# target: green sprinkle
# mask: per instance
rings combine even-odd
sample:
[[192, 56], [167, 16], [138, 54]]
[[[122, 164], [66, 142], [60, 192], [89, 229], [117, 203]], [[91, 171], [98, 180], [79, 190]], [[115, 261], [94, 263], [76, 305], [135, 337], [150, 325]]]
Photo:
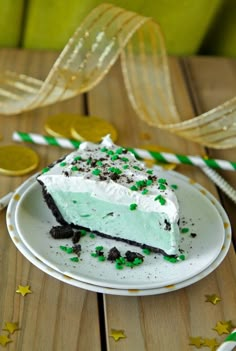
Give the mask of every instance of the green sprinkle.
[[136, 184], [139, 188], [141, 188], [145, 186], [146, 186], [146, 181], [144, 180], [139, 180], [141, 181], [137, 181]]
[[108, 150], [107, 153], [109, 155], [114, 155], [114, 151], [110, 150]]
[[98, 254], [93, 252], [92, 254], [91, 252], [91, 256], [94, 257], [98, 257]]
[[74, 159], [74, 161], [76, 161], [81, 160], [81, 156], [76, 156]]
[[147, 187], [148, 186], [152, 184], [154, 182], [150, 179], [149, 178], [146, 182]]
[[138, 191], [138, 188], [134, 185], [129, 188], [133, 191]]
[[85, 229], [84, 231], [83, 228], [80, 232], [81, 236], [86, 236], [87, 233]]
[[149, 249], [145, 248], [141, 251], [145, 254], [148, 255], [150, 255], [151, 251]]
[[165, 205], [166, 201], [164, 197], [160, 195], [157, 196], [157, 198], [156, 196], [154, 200], [157, 201], [158, 200], [159, 201], [161, 205]]
[[134, 203], [130, 204], [130, 207], [129, 207], [131, 211], [136, 210], [136, 209], [138, 205]]
[[68, 254], [74, 253], [73, 252], [73, 248], [72, 247], [68, 247], [66, 251]]
[[175, 190], [179, 189], [177, 188], [179, 187], [175, 184], [172, 184], [171, 187]]
[[62, 167], [66, 166], [68, 164], [65, 162], [61, 162], [60, 165]]
[[69, 259], [74, 262], [79, 262], [79, 258], [77, 257], [73, 257]]
[[94, 239], [96, 237], [95, 234], [92, 233], [88, 236], [92, 239]]
[[122, 154], [124, 150], [122, 147], [120, 148], [119, 148], [114, 152], [117, 154]]
[[104, 147], [99, 150], [102, 152], [107, 152], [109, 150], [105, 147]]
[[92, 158], [88, 158], [86, 162], [88, 166], [90, 163], [91, 165], [92, 159]]
[[123, 265], [122, 265], [118, 263], [116, 263], [115, 267], [117, 268], [115, 269], [122, 270], [123, 269]]
[[78, 171], [79, 170], [77, 166], [74, 166], [70, 169], [73, 171]]
[[102, 161], [98, 160], [96, 163], [96, 165], [101, 166], [103, 165]]
[[41, 173], [45, 173], [49, 171], [50, 168], [48, 167], [46, 167], [42, 169]]
[[102, 251], [103, 250], [103, 246], [98, 246], [94, 249], [97, 251]]
[[143, 263], [143, 260], [137, 257], [136, 257], [133, 262], [134, 265], [139, 265]]
[[184, 234], [189, 232], [189, 228], [183, 227], [185, 228], [181, 228], [181, 233], [183, 233]]
[[180, 260], [184, 261], [185, 259], [185, 255], [180, 255], [180, 257], [179, 255], [177, 259]]
[[176, 263], [177, 262], [177, 258], [176, 257], [164, 256], [163, 256], [165, 260], [171, 263]]
[[61, 250], [66, 252], [68, 248], [67, 246], [60, 246], [60, 248]]
[[92, 174], [97, 176], [100, 175], [101, 171], [100, 169], [94, 169], [92, 172]]
[[162, 190], [166, 190], [166, 186], [164, 184], [160, 183], [159, 185], [159, 189]]
[[159, 178], [158, 181], [159, 184], [166, 184], [167, 182], [166, 183], [166, 179], [162, 178]]
[[98, 256], [98, 260], [101, 261], [101, 262], [106, 260], [105, 256], [101, 255], [102, 256]]
[[126, 262], [125, 258], [121, 256], [121, 257], [116, 259], [116, 263], [121, 264], [125, 264]]
[[133, 166], [134, 169], [141, 171], [141, 168], [137, 166]]
[[147, 170], [147, 172], [145, 173], [152, 174], [153, 174], [153, 170]]
[[118, 168], [112, 167], [111, 166], [108, 170], [113, 173], [120, 174], [123, 172]]
[[125, 265], [128, 267], [133, 268], [134, 266], [133, 262], [131, 262], [127, 261]]
[[126, 169], [130, 168], [129, 167], [129, 165], [125, 165], [121, 168]]
[[124, 157], [123, 157], [120, 159], [124, 162], [128, 162], [130, 160], [128, 158]]
[[148, 193], [148, 189], [144, 189], [142, 192], [143, 195], [146, 195]]
[[111, 158], [112, 161], [114, 161], [118, 159], [120, 157], [117, 155], [112, 155]]

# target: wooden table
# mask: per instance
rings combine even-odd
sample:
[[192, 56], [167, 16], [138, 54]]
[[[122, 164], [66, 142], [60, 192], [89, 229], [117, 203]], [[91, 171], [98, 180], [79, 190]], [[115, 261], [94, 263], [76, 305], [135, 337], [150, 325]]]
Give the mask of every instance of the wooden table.
[[[108, 350], [143, 351], [196, 350], [195, 346], [189, 345], [190, 337], [215, 338], [221, 343], [226, 335], [219, 336], [213, 329], [218, 321], [231, 321], [236, 325], [236, 260], [233, 245], [223, 262], [214, 272], [200, 281], [185, 288], [164, 294], [144, 297], [115, 296], [87, 291], [62, 282], [44, 273], [29, 262], [16, 248], [9, 236], [6, 227], [5, 210], [0, 215], [0, 327], [4, 328], [5, 322], [18, 322], [20, 330], [9, 336], [13, 340], [4, 349], [21, 351]], [[112, 122], [119, 132], [119, 144], [136, 147], [148, 144], [157, 144], [169, 147], [179, 153], [196, 154], [205, 154], [206, 150], [202, 147], [165, 132], [152, 128], [140, 121], [130, 106], [124, 87], [119, 62], [103, 81], [86, 96], [80, 96], [61, 103], [16, 116], [0, 116], [0, 132], [3, 136], [0, 145], [12, 143], [11, 137], [14, 130], [44, 133], [44, 122], [47, 116], [63, 112], [98, 115]], [[179, 108], [184, 119], [190, 118], [199, 113], [205, 111], [234, 96], [236, 92], [236, 61], [222, 58], [192, 57], [190, 58], [171, 58], [170, 62], [172, 77]], [[1, 49], [0, 54], [0, 68], [28, 74], [41, 79], [45, 78], [58, 54], [54, 52], [45, 52], [6, 50]], [[236, 218], [235, 213], [236, 205], [217, 189], [201, 170], [190, 166], [179, 166], [177, 170], [197, 181], [218, 198], [230, 217], [235, 242]], [[53, 147], [30, 145], [40, 156], [39, 170], [63, 154], [64, 150]], [[0, 197], [14, 189], [29, 176], [13, 177], [0, 175]], [[235, 149], [229, 150], [207, 150], [208, 154], [213, 157], [235, 160]], [[123, 329], [127, 338], [116, 341], [109, 335], [112, 329]], [[32, 292], [24, 297], [16, 293], [17, 285], [29, 285]], [[226, 171], [220, 173], [236, 188], [236, 177], [234, 172]], [[216, 294], [222, 300], [215, 305], [206, 301], [205, 295]], [[0, 336], [8, 333], [1, 329]]]

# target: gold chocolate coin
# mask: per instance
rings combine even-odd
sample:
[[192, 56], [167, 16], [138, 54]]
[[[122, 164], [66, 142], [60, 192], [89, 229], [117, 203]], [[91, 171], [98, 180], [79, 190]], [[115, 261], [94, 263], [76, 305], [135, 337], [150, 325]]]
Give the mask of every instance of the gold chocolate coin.
[[[145, 159], [143, 160], [147, 167], [151, 168], [152, 167], [155, 165], [158, 165], [162, 167], [167, 170], [172, 170], [176, 168], [176, 164], [170, 163], [167, 164], [163, 163], [160, 162], [153, 159], [154, 160], [147, 159]], [[140, 148], [147, 150], [159, 152], [169, 152], [171, 153], [174, 152], [169, 149], [168, 148], [157, 145], [144, 145]]]
[[37, 167], [39, 162], [39, 158], [36, 152], [29, 148], [24, 146], [16, 145], [5, 145], [0, 147], [0, 173], [5, 175], [16, 176], [27, 174], [33, 170]]
[[59, 115], [55, 115], [48, 117], [45, 123], [44, 127], [47, 133], [55, 137], [61, 137], [70, 138], [72, 137], [71, 132], [71, 127], [76, 118], [80, 117], [80, 116], [73, 114], [57, 114]]
[[93, 142], [100, 142], [102, 138], [108, 134], [110, 134], [111, 139], [114, 141], [117, 139], [117, 132], [113, 125], [111, 124], [107, 121], [99, 117], [94, 116], [84, 117], [77, 117], [73, 124], [71, 129], [72, 137], [76, 139], [76, 140], [83, 141], [87, 140]]

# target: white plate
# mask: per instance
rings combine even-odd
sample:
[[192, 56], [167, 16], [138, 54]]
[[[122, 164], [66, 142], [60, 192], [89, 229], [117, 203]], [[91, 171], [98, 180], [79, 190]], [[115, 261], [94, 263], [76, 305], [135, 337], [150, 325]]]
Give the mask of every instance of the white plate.
[[[159, 294], [179, 289], [194, 283], [208, 275], [221, 263], [229, 249], [231, 240], [231, 231], [228, 218], [225, 212], [221, 206], [212, 195], [205, 190], [199, 185], [195, 184], [198, 190], [205, 193], [207, 197], [216, 208], [220, 216], [225, 229], [224, 242], [219, 254], [215, 260], [205, 269], [191, 278], [182, 281], [173, 285], [164, 286], [159, 288], [147, 289], [124, 289], [120, 288], [114, 289], [105, 286], [90, 284], [81, 281], [70, 277], [53, 269], [44, 262], [38, 259], [23, 243], [16, 229], [16, 218], [15, 213], [21, 191], [13, 196], [8, 208], [7, 215], [7, 224], [10, 235], [13, 241], [21, 253], [26, 257], [36, 266], [48, 274], [62, 281], [81, 288], [93, 291], [116, 295], [120, 295], [139, 296]], [[35, 183], [34, 177], [27, 181], [28, 186]], [[188, 179], [179, 175], [178, 176], [186, 181], [190, 181]], [[140, 267], [135, 268], [139, 269]], [[175, 178], [176, 174], [174, 174]]]
[[[42, 261], [45, 265], [67, 277], [95, 286], [116, 289], [153, 289], [180, 283], [197, 276], [212, 264], [218, 257], [227, 234], [231, 235], [229, 221], [222, 208], [212, 196], [198, 184], [190, 185], [190, 180], [174, 172], [162, 174], [167, 178], [170, 184], [178, 184], [177, 195], [186, 220], [189, 225], [194, 222], [193, 231], [197, 233], [197, 237], [193, 239], [187, 235], [183, 235], [184, 241], [181, 245], [188, 254], [186, 261], [174, 264], [164, 261], [162, 256], [156, 255], [146, 256], [144, 264], [133, 269], [127, 268], [121, 271], [116, 270], [113, 264], [109, 262], [97, 262], [90, 254], [98, 244], [108, 249], [112, 246], [111, 241], [98, 238], [92, 239], [85, 237], [82, 242], [82, 261], [76, 264], [70, 261], [68, 255], [59, 250], [59, 245], [71, 244], [70, 240], [53, 240], [48, 233], [52, 225], [56, 224], [42, 199], [40, 187], [35, 180], [35, 176], [24, 183], [10, 202], [7, 213], [13, 218], [17, 233], [27, 249], [26, 257], [30, 253]], [[130, 248], [127, 244], [120, 243], [114, 244], [123, 252]], [[228, 223], [228, 228], [226, 228], [224, 223]], [[221, 207], [221, 213], [218, 212]]]

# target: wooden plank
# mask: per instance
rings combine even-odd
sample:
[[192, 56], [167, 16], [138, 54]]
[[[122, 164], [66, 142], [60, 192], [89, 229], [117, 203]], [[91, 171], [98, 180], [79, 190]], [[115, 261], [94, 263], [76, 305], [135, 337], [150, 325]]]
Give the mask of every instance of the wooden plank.
[[[193, 57], [184, 61], [184, 64], [187, 76], [187, 80], [192, 93], [192, 98], [194, 102], [196, 113], [200, 114], [209, 110], [228, 100], [235, 96], [236, 86], [235, 74], [236, 72], [236, 60], [224, 58], [219, 58], [201, 57], [195, 58]], [[235, 159], [235, 147], [230, 149], [224, 149], [220, 150], [216, 149], [209, 149], [209, 155], [210, 157], [234, 161]], [[220, 191], [220, 195], [222, 199], [224, 207], [230, 218], [230, 220], [234, 228], [236, 227], [235, 204], [225, 194]], [[235, 172], [227, 171], [218, 171], [232, 187], [236, 188], [236, 179]], [[233, 240], [236, 248], [236, 233], [234, 230], [233, 235]]]
[[[219, 320], [230, 320], [236, 317], [232, 314], [236, 307], [235, 280], [235, 255], [232, 249], [218, 269], [202, 280], [189, 287], [170, 293], [146, 297], [130, 297], [106, 295], [104, 300], [108, 351], [135, 350], [191, 350], [194, 348], [189, 345], [189, 336], [200, 336], [221, 340], [212, 329]], [[122, 145], [137, 146], [141, 144], [158, 144], [171, 148], [177, 152], [191, 154], [202, 154], [206, 151], [200, 146], [163, 131], [148, 126], [138, 118], [132, 109], [126, 95], [119, 65], [116, 65], [102, 82], [90, 92], [88, 97], [90, 114], [99, 115], [112, 122], [118, 130], [119, 136], [118, 143]], [[176, 94], [183, 118], [189, 118], [193, 117], [193, 111], [186, 88], [181, 69], [177, 60], [173, 59], [170, 63]], [[179, 166], [177, 170], [191, 177], [204, 186], [217, 197], [217, 193], [214, 186], [199, 169], [188, 166]], [[112, 329], [124, 329], [127, 338], [116, 342], [108, 335]], [[205, 302], [205, 295], [214, 293], [222, 297], [223, 303], [214, 306]], [[142, 137], [149, 136], [148, 140]]]
[[[53, 350], [58, 351], [67, 350], [101, 350], [100, 339], [97, 294], [83, 290], [61, 282], [44, 273], [34, 266], [16, 249], [7, 232], [5, 217], [6, 211], [1, 211], [0, 216], [0, 269], [1, 273], [0, 286], [0, 324], [2, 329], [6, 321], [19, 322], [20, 329], [11, 336], [13, 342], [9, 344], [8, 350], [18, 350], [31, 351], [33, 346], [34, 350]], [[44, 122], [47, 116], [63, 112], [83, 113], [83, 101], [81, 97], [77, 97], [68, 101], [26, 113], [16, 116], [0, 116], [0, 132], [4, 137], [0, 145], [12, 143], [11, 138], [12, 132], [17, 129], [23, 131], [40, 133], [44, 131]], [[37, 78], [44, 79], [49, 71], [58, 54], [54, 53], [9, 50], [0, 50], [0, 68], [12, 70], [31, 75]], [[26, 144], [39, 154], [40, 160], [39, 170], [68, 151], [53, 147], [37, 146]], [[0, 196], [12, 190], [24, 181], [29, 176], [19, 177], [12, 177], [0, 175]], [[23, 297], [15, 292], [19, 285], [30, 285], [32, 294]]]

